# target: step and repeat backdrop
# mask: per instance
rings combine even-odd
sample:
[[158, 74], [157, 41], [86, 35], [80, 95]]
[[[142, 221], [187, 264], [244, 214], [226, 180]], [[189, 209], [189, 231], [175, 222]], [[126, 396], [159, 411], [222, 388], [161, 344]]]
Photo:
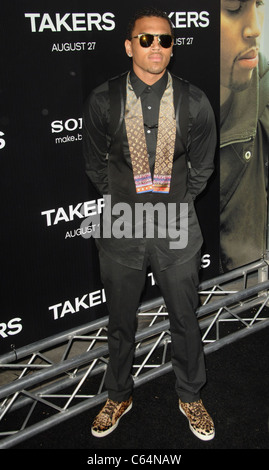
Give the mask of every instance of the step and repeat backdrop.
[[[82, 152], [82, 110], [85, 99], [93, 88], [109, 78], [130, 69], [131, 63], [125, 53], [124, 45], [126, 26], [134, 10], [145, 6], [145, 1], [136, 0], [135, 5], [123, 1], [55, 0], [51, 1], [19, 0], [3, 0], [1, 10], [1, 86], [0, 146], [1, 184], [1, 306], [0, 331], [0, 354], [4, 353], [97, 319], [107, 314], [105, 296], [100, 280], [97, 251], [91, 234], [92, 226], [83, 224], [85, 217], [101, 213], [103, 202], [86, 177]], [[188, 0], [163, 2], [156, 0], [153, 5], [166, 10], [175, 28], [174, 52], [170, 67], [172, 72], [190, 81], [204, 90], [212, 104], [218, 123], [219, 115], [219, 77], [220, 13], [218, 2], [210, 0]], [[203, 196], [197, 202], [197, 209], [205, 241], [203, 248], [201, 272], [202, 280], [219, 274], [219, 167], [217, 150], [216, 155], [216, 170]], [[149, 272], [144, 300], [157, 297], [159, 293], [153, 278]]]

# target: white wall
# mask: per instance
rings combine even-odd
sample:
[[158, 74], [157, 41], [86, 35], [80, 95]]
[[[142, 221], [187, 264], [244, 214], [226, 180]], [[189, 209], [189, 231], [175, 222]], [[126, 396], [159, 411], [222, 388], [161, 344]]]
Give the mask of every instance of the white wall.
[[261, 50], [267, 57], [269, 60], [269, 5], [267, 0], [265, 0], [266, 5], [265, 8], [265, 17], [263, 31], [261, 43]]

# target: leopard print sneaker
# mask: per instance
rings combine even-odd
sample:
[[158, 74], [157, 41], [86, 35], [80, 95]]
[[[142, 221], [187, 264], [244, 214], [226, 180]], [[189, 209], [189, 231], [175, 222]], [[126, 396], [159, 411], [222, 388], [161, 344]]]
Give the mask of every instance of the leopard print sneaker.
[[189, 421], [189, 426], [194, 435], [200, 439], [205, 441], [210, 440], [214, 438], [215, 434], [214, 424], [212, 419], [205, 408], [201, 400], [189, 403], [185, 403], [179, 400], [179, 408], [182, 413], [186, 416]]
[[132, 407], [132, 396], [127, 401], [119, 402], [112, 401], [111, 399], [108, 399], [102, 409], [96, 417], [93, 423], [91, 430], [93, 436], [98, 437], [103, 437], [107, 435], [113, 431], [117, 426], [121, 417], [129, 411]]

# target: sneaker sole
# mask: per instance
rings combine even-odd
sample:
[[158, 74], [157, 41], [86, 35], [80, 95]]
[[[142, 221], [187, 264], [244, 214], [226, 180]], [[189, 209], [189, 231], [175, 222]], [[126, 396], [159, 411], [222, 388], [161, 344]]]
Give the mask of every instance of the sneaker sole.
[[98, 437], [99, 438], [104, 437], [108, 435], [114, 431], [118, 425], [120, 420], [127, 412], [131, 410], [132, 406], [132, 402], [129, 406], [122, 414], [118, 419], [115, 424], [105, 431], [98, 432], [93, 429], [91, 429], [91, 432], [94, 437]]
[[183, 415], [187, 418], [189, 423], [189, 427], [192, 432], [195, 436], [201, 440], [206, 441], [212, 440], [215, 436], [215, 431], [213, 431], [213, 433], [209, 435], [205, 435], [201, 434], [198, 432], [192, 427], [190, 422], [185, 412], [181, 407], [181, 405], [179, 405], [179, 408]]

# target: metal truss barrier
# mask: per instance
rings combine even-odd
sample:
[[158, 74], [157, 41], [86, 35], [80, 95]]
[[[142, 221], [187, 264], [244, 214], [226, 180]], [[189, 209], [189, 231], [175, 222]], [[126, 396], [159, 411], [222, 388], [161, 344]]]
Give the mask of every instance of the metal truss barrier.
[[[108, 317], [101, 319], [13, 351], [0, 357], [0, 448], [4, 449], [12, 447], [27, 439], [98, 405], [106, 400], [107, 394], [103, 387], [106, 368], [108, 360], [107, 333]], [[197, 311], [205, 355], [212, 352], [258, 330], [269, 326], [268, 303], [269, 292], [268, 265], [265, 259], [204, 282], [200, 286], [201, 305]], [[138, 325], [133, 373], [135, 388], [147, 382], [172, 370], [170, 358], [170, 336], [168, 315], [163, 299], [159, 298], [140, 306], [138, 313]]]

